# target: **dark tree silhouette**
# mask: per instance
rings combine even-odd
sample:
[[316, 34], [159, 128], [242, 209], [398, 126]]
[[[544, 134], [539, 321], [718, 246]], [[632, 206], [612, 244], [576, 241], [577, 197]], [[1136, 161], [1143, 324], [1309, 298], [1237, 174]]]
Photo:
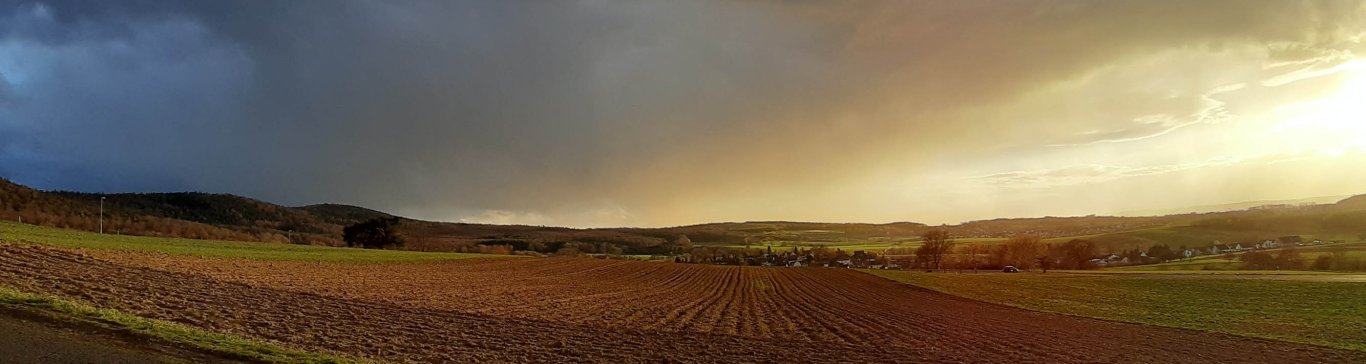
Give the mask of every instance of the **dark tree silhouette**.
[[398, 227], [401, 222], [399, 218], [377, 218], [346, 226], [343, 230], [343, 238], [346, 242], [348, 247], [362, 247], [368, 249], [381, 249], [402, 247], [405, 241], [403, 236], [398, 231]]
[[1290, 247], [1280, 250], [1275, 259], [1275, 265], [1277, 270], [1293, 270], [1302, 268], [1302, 263], [1299, 252], [1294, 246], [1290, 246]]
[[1150, 247], [1147, 253], [1148, 257], [1159, 261], [1160, 262], [1165, 262], [1179, 257], [1178, 253], [1166, 244], [1160, 244]]
[[1260, 251], [1251, 251], [1241, 255], [1240, 258], [1245, 264], [1244, 268], [1251, 270], [1264, 270], [1275, 269], [1276, 265], [1276, 259], [1271, 254]]
[[1097, 250], [1094, 243], [1088, 240], [1080, 239], [1073, 239], [1061, 245], [1059, 249], [1064, 269], [1089, 269], [1094, 268], [1090, 260], [1097, 255]]

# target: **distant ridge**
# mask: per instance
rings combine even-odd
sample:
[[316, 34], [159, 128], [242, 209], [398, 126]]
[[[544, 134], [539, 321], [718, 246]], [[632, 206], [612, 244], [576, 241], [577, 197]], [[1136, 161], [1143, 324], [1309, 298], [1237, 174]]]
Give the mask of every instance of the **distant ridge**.
[[1245, 210], [1256, 207], [1279, 205], [1332, 204], [1353, 196], [1351, 195], [1339, 195], [1335, 196], [1323, 196], [1297, 199], [1275, 200], [1265, 200], [1209, 205], [1194, 206], [1170, 209], [1125, 211], [1117, 213], [1118, 216], [1153, 216], [1198, 213], [1207, 213]]
[[93, 231], [99, 231], [101, 198], [104, 198], [103, 231], [119, 234], [290, 243], [325, 245], [340, 245], [342, 226], [378, 217], [393, 217], [386, 213], [360, 207], [335, 204], [324, 204], [299, 207], [288, 207], [230, 194], [215, 194], [196, 192], [148, 193], [107, 193], [103, 194], [60, 191], [41, 191], [0, 179], [0, 218], [11, 220], [25, 219], [25, 223]]
[[[0, 219], [38, 225], [93, 231], [99, 230], [100, 196], [105, 198], [103, 231], [118, 234], [342, 246], [341, 231], [347, 225], [375, 218], [401, 218], [401, 233], [408, 237], [407, 250], [485, 252], [489, 247], [506, 246], [519, 250], [553, 252], [562, 247], [571, 247], [587, 253], [664, 254], [683, 252], [695, 243], [701, 246], [829, 245], [842, 246], [860, 242], [893, 245], [917, 242], [921, 234], [932, 229], [948, 229], [955, 238], [1000, 238], [1027, 235], [1052, 238], [1105, 235], [1176, 226], [1195, 226], [1232, 231], [1245, 231], [1271, 226], [1296, 231], [1346, 231], [1366, 227], [1366, 195], [1266, 201], [1209, 206], [1218, 211], [1268, 205], [1294, 205], [1319, 202], [1325, 203], [1299, 208], [1224, 212], [1186, 213], [1157, 216], [1095, 216], [1011, 218], [972, 221], [955, 225], [933, 226], [911, 222], [875, 223], [835, 223], [772, 221], [723, 222], [660, 228], [579, 228], [437, 222], [408, 219], [364, 207], [336, 204], [321, 204], [298, 207], [288, 207], [236, 195], [189, 192], [165, 193], [111, 193], [103, 194], [37, 190], [0, 178]], [[1195, 208], [1171, 210], [1186, 212]]]

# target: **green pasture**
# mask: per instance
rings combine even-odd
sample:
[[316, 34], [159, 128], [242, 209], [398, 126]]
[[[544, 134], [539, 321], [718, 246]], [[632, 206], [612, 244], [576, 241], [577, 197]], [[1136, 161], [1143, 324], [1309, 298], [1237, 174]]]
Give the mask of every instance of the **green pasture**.
[[1265, 279], [1258, 278], [1263, 272], [1231, 272], [1223, 274], [1144, 274], [1051, 272], [1046, 274], [1034, 273], [930, 273], [877, 270], [868, 273], [905, 283], [963, 297], [1033, 310], [1126, 322], [1200, 330], [1366, 351], [1366, 279], [1335, 281], [1334, 277], [1363, 278], [1359, 275], [1316, 273], [1287, 276], [1290, 272], [1274, 272]]

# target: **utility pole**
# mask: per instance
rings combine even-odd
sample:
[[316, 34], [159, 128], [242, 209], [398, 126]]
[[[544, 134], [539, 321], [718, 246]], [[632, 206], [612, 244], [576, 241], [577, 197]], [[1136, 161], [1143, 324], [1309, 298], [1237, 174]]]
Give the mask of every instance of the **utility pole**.
[[100, 200], [100, 204], [99, 211], [100, 212], [99, 219], [99, 233], [103, 235], [103, 206], [105, 198], [105, 196], [101, 196]]

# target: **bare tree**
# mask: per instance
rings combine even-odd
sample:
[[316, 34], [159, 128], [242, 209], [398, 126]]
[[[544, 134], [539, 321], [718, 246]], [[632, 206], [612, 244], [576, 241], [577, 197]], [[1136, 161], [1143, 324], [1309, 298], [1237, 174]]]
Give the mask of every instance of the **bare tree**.
[[954, 243], [947, 230], [930, 230], [921, 235], [923, 243], [917, 255], [923, 251], [927, 264], [933, 267], [932, 269], [937, 270], [941, 269], [943, 258], [951, 249]]
[[977, 273], [980, 264], [979, 259], [985, 252], [985, 247], [980, 244], [970, 244], [959, 247], [958, 254], [963, 255], [967, 257], [967, 263], [974, 273]]

